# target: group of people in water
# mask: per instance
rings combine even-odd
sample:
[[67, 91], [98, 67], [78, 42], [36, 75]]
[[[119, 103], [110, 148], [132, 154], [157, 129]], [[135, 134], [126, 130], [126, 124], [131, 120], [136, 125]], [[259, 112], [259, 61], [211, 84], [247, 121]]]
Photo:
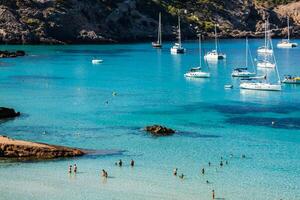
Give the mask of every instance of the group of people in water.
[[[76, 175], [77, 171], [77, 166], [75, 163], [72, 167], [72, 165], [69, 165], [68, 171], [70, 175], [73, 171]], [[185, 176], [182, 172], [179, 176], [178, 173], [178, 168], [175, 168], [173, 171], [173, 175], [176, 176], [177, 176], [181, 179], [184, 179], [185, 177]], [[219, 166], [222, 167], [229, 164], [228, 161], [223, 159], [223, 157], [221, 157], [220, 161]], [[101, 174], [101, 176], [105, 178], [105, 179], [108, 178], [108, 173], [106, 170], [102, 169]], [[115, 165], [121, 167], [123, 166], [123, 162], [120, 158], [116, 163], [115, 161]], [[135, 161], [132, 159], [131, 158], [130, 165], [132, 167], [136, 166], [135, 165]], [[212, 190], [212, 199], [214, 200], [215, 198], [215, 190]], [[201, 174], [204, 175], [205, 175], [205, 168], [202, 168], [201, 170]], [[212, 165], [212, 163], [210, 162], [208, 162], [208, 166], [211, 167]], [[246, 156], [244, 154], [240, 157], [242, 158], [246, 158]], [[210, 183], [207, 179], [206, 182], [208, 184]], [[230, 153], [230, 157], [233, 157], [232, 153], [231, 155]]]
[[[175, 168], [173, 171], [173, 175], [176, 176], [177, 176], [181, 179], [184, 179], [185, 176], [182, 172], [179, 176], [178, 173], [178, 168]], [[220, 167], [224, 167], [222, 166], [227, 165], [230, 163], [226, 160], [225, 161], [223, 157], [221, 157], [219, 164]], [[215, 198], [215, 190], [212, 190], [212, 199], [214, 200]], [[205, 173], [205, 168], [202, 168], [201, 170], [201, 174], [204, 175]], [[246, 158], [245, 154], [242, 154], [241, 158], [244, 158], [242, 159]], [[208, 166], [211, 167], [212, 165], [212, 163], [210, 162], [208, 162]], [[211, 184], [210, 183], [207, 179], [206, 182], [207, 184]], [[233, 156], [233, 154], [230, 154], [231, 159]]]
[[[69, 168], [68, 171], [70, 175], [72, 172], [72, 170], [76, 175], [77, 171], [77, 166], [75, 163], [72, 167], [72, 165], [69, 165]], [[73, 170], [72, 169], [73, 167]]]

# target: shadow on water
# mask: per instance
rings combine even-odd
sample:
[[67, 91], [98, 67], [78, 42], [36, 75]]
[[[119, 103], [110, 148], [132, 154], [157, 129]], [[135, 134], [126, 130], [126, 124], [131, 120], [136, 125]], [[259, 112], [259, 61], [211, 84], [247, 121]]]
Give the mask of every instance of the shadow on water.
[[51, 76], [47, 76], [31, 75], [22, 75], [18, 76], [9, 76], [10, 79], [18, 80], [22, 80], [23, 82], [23, 80], [34, 81], [43, 81], [56, 80], [60, 80], [64, 79], [63, 77]]
[[247, 117], [235, 117], [229, 118], [226, 120], [226, 124], [227, 123], [238, 125], [242, 125], [259, 126], [269, 127], [272, 128], [283, 129], [300, 130], [300, 118], [279, 118], [259, 117], [254, 117], [249, 116]]

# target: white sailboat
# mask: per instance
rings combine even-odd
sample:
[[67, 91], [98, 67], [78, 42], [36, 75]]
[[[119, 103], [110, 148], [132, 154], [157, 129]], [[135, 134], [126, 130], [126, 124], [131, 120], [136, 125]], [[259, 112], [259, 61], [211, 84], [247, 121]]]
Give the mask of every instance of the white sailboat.
[[202, 50], [201, 39], [201, 35], [199, 35], [199, 55], [200, 63], [199, 67], [191, 68], [190, 71], [184, 74], [185, 77], [194, 78], [208, 78], [210, 77], [210, 73], [208, 72], [202, 71], [202, 52], [201, 54]]
[[269, 28], [269, 24], [267, 19], [265, 22], [265, 41], [264, 46], [258, 48], [257, 52], [259, 53], [257, 54], [266, 54], [268, 55], [273, 54], [273, 50], [271, 49], [270, 48], [269, 37], [270, 39], [270, 31], [268, 30]]
[[213, 61], [221, 59], [225, 59], [226, 57], [226, 55], [222, 53], [218, 52], [218, 46], [217, 31], [217, 26], [215, 23], [215, 49], [205, 54], [204, 59], [208, 60], [209, 62], [210, 60]]
[[[241, 89], [254, 90], [273, 91], [281, 91], [281, 83], [279, 74], [276, 62], [275, 56], [274, 55], [275, 66], [275, 68], [274, 66], [277, 75], [278, 81], [277, 83], [271, 83], [267, 76], [260, 76], [264, 79], [258, 78], [249, 78], [249, 80], [240, 83], [240, 87]], [[271, 42], [271, 47], [273, 51], [273, 46]]]
[[248, 38], [246, 38], [246, 62], [245, 67], [235, 68], [232, 73], [232, 77], [253, 77], [257, 74], [254, 72], [252, 72], [248, 71], [248, 55], [250, 52], [251, 62], [252, 60], [251, 52], [249, 51]]
[[277, 47], [280, 48], [291, 48], [296, 47], [299, 45], [296, 43], [291, 43], [290, 40], [290, 30], [289, 17], [287, 17], [288, 34], [288, 38], [284, 40], [283, 40], [277, 44]]
[[158, 33], [158, 37], [156, 42], [152, 42], [152, 47], [155, 48], [162, 48], [162, 32], [161, 17], [161, 13], [159, 13], [159, 20]]
[[182, 47], [181, 40], [181, 33], [180, 20], [180, 16], [178, 16], [178, 43], [175, 43], [173, 47], [170, 50], [172, 54], [181, 54], [185, 53], [186, 49], [185, 51], [185, 48]]

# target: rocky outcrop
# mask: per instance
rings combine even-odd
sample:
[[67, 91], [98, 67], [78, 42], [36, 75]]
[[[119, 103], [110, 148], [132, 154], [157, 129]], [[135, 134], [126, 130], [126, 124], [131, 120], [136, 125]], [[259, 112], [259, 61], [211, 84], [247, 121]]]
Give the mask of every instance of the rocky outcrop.
[[15, 52], [4, 51], [0, 51], [0, 58], [13, 58], [21, 56], [25, 56], [25, 52], [21, 50], [19, 50]]
[[[264, 13], [270, 17], [270, 21], [274, 36], [281, 36], [285, 33], [286, 21], [284, 18], [287, 14], [292, 18], [291, 24], [295, 29], [299, 29], [300, 24], [299, 19], [299, 2], [276, 7], [264, 7], [255, 0], [240, 1], [234, 0], [216, 0], [202, 1], [190, 0], [184, 1], [166, 0], [162, 1], [148, 0], [107, 0], [103, 1], [87, 0], [18, 0], [12, 1], [4, 0], [0, 0], [0, 43], [20, 44], [37, 43], [57, 44], [70, 43], [101, 43], [124, 42], [133, 42], [144, 40], [152, 40], [156, 37], [158, 12], [162, 12], [163, 34], [163, 40], [176, 38], [175, 31], [177, 24], [177, 16], [179, 12], [182, 20], [182, 26], [183, 38], [194, 38], [198, 32], [207, 37], [213, 37], [213, 27], [214, 23], [219, 23], [218, 30], [221, 37], [242, 37], [247, 36], [254, 37], [258, 37], [262, 36], [263, 20]], [[293, 34], [296, 38], [300, 36], [300, 32], [294, 31]]]
[[20, 116], [20, 112], [16, 112], [15, 110], [10, 108], [0, 107], [0, 119], [3, 119], [12, 118]]
[[147, 126], [143, 129], [146, 131], [150, 133], [154, 136], [169, 136], [174, 134], [175, 132], [175, 130], [162, 126], [158, 125], [150, 125], [152, 126]]
[[1, 157], [8, 158], [25, 158], [46, 159], [50, 159], [62, 157], [68, 157], [81, 156], [85, 154], [85, 152], [84, 151], [79, 149], [60, 146], [44, 144], [45, 143], [38, 143], [30, 142], [19, 140], [15, 140], [4, 136], [0, 136], [0, 159]]

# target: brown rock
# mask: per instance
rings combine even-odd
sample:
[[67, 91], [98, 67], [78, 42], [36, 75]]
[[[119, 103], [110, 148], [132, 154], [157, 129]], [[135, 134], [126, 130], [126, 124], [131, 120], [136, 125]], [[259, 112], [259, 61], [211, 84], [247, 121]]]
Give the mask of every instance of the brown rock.
[[151, 126], [146, 126], [144, 130], [150, 133], [155, 136], [169, 136], [174, 134], [175, 132], [175, 130], [162, 126], [158, 125], [153, 125]]

